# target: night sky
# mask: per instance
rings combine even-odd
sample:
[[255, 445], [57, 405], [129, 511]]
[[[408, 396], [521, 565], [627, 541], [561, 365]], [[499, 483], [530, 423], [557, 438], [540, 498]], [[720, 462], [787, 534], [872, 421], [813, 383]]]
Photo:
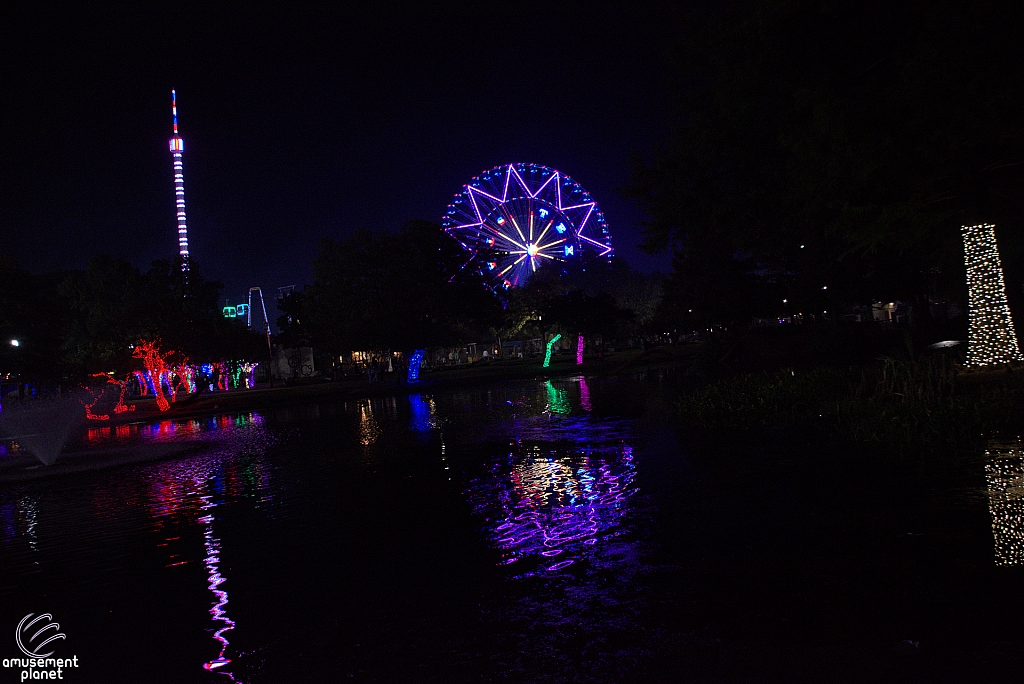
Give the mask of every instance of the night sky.
[[626, 182], [632, 152], [649, 157], [668, 136], [667, 50], [681, 14], [654, 8], [552, 8], [545, 4], [489, 3], [487, 9], [346, 11], [323, 9], [197, 13], [164, 6], [164, 11], [70, 14], [64, 9], [4, 11], [2, 93], [0, 100], [4, 190], [0, 197], [0, 249], [32, 272], [83, 267], [90, 256], [104, 252], [125, 257], [141, 268], [177, 253], [171, 161], [167, 143], [171, 133], [170, 90], [178, 90], [180, 132], [185, 142], [185, 185], [191, 255], [203, 276], [225, 282], [224, 296], [241, 298], [252, 285], [274, 294], [278, 286], [311, 282], [311, 263], [320, 237], [344, 238], [355, 229], [394, 230], [410, 219], [440, 220], [454, 194], [473, 176], [492, 166], [515, 161], [545, 163], [573, 177], [594, 196], [609, 221], [617, 253], [641, 270], [668, 270], [668, 258], [653, 258], [638, 251], [640, 213], [615, 191]]

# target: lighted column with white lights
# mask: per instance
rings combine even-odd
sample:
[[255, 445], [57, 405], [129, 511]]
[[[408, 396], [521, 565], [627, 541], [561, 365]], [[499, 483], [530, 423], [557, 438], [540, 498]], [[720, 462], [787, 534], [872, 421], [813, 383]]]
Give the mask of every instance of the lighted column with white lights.
[[995, 226], [991, 224], [962, 226], [968, 289], [969, 327], [968, 351], [966, 366], [984, 366], [1024, 360], [1021, 354], [1006, 296], [1003, 274], [994, 231]]

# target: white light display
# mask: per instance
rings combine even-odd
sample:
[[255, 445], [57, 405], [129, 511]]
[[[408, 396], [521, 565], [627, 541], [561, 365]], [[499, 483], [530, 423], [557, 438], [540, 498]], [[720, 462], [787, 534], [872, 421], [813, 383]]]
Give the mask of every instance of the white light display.
[[993, 534], [995, 564], [1000, 565], [1017, 565], [1024, 562], [1024, 467], [1022, 467], [1021, 452], [1017, 447], [1006, 445], [992, 445], [986, 454], [990, 460], [985, 467]]
[[962, 227], [967, 274], [969, 317], [969, 331], [968, 350], [966, 366], [984, 366], [1024, 360], [1020, 351], [1006, 297], [1003, 273], [995, 237], [994, 225], [989, 224]]

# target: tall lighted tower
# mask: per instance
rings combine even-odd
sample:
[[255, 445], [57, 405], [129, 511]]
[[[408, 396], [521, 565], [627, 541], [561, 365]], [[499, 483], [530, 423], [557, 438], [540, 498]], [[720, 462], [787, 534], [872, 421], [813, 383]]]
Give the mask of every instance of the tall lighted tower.
[[187, 277], [189, 269], [189, 255], [184, 194], [183, 169], [182, 156], [184, 147], [182, 138], [178, 135], [178, 126], [176, 102], [176, 92], [172, 89], [173, 138], [168, 142], [173, 158], [174, 179], [176, 202], [176, 213], [178, 229], [178, 235], [179, 253], [182, 258], [182, 270]]

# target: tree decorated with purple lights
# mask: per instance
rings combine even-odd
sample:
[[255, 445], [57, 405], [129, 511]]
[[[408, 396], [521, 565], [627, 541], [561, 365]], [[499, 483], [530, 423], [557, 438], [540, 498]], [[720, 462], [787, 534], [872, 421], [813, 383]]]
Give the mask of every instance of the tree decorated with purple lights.
[[479, 271], [494, 290], [512, 288], [521, 285], [545, 262], [580, 258], [586, 251], [601, 257], [610, 257], [613, 252], [610, 230], [595, 201], [577, 182], [556, 170], [539, 164], [513, 163], [493, 168], [472, 179], [453, 199], [442, 222], [443, 228], [472, 255], [466, 265]]

